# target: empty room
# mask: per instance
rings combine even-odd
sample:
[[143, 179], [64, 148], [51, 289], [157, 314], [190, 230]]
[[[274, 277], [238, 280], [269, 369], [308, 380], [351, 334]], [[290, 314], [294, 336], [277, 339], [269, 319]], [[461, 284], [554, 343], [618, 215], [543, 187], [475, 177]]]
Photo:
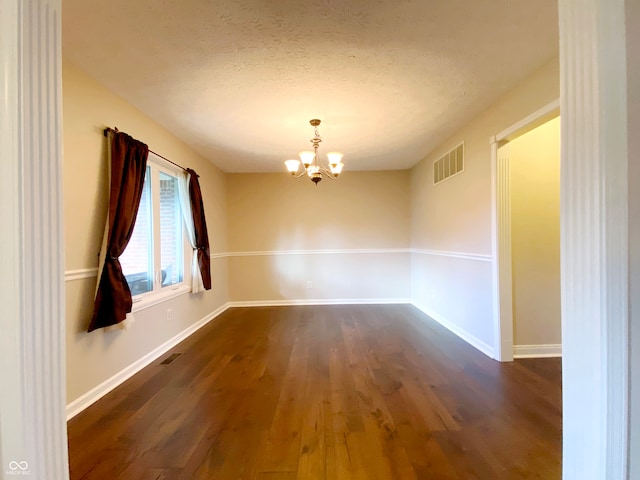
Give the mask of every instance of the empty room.
[[[82, 2], [70, 2], [63, 19], [63, 103], [65, 226], [67, 246], [67, 364], [71, 478], [406, 478], [516, 478], [560, 476], [561, 422], [560, 358], [498, 364], [493, 346], [490, 136], [557, 100], [559, 93], [556, 4], [496, 8], [379, 4], [254, 4], [193, 2], [187, 5], [111, 5], [103, 11]], [[108, 182], [115, 130], [149, 146], [147, 170], [133, 234], [119, 261], [134, 298], [125, 329], [101, 322], [94, 299], [106, 210], [112, 206]], [[210, 289], [192, 292], [192, 246], [181, 238], [177, 250], [173, 238], [182, 235], [179, 193], [170, 183], [184, 173], [180, 167], [193, 169], [201, 187], [209, 246]], [[313, 152], [291, 176], [283, 164], [301, 151]], [[77, 415], [80, 411], [151, 360], [147, 368]], [[341, 152], [344, 169], [335, 177], [334, 151]], [[518, 36], [495, 28], [507, 24]], [[315, 166], [328, 172], [314, 177]]]
[[2, 137], [17, 159], [3, 180], [3, 221], [15, 235], [3, 234], [2, 266], [20, 281], [1, 289], [10, 322], [3, 338], [3, 389], [0, 422], [0, 474], [47, 479], [610, 479], [635, 478], [638, 441], [634, 338], [635, 238], [631, 156], [637, 151], [630, 125], [639, 123], [631, 101], [637, 62], [632, 54], [638, 10], [622, 1], [605, 15], [597, 8], [582, 10], [567, 0], [477, 2], [377, 1], [135, 1], [31, 0], [6, 11], [18, 17], [16, 83], [7, 82], [16, 120]]

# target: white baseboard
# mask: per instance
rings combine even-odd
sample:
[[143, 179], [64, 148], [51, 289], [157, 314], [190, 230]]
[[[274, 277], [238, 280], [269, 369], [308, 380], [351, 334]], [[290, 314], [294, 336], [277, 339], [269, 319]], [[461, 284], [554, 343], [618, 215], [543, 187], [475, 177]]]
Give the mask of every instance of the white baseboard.
[[182, 341], [191, 335], [225, 311], [230, 307], [230, 303], [228, 302], [204, 317], [136, 361], [127, 367], [73, 401], [66, 406], [66, 415], [67, 421], [91, 405], [118, 386]]
[[411, 300], [407, 298], [371, 298], [357, 299], [351, 298], [349, 299], [291, 299], [271, 300], [249, 301], [235, 301], [229, 302], [229, 307], [255, 307], [278, 306], [318, 305], [334, 305], [377, 304], [410, 304]]
[[415, 302], [411, 302], [413, 306], [437, 322], [462, 339], [483, 353], [491, 358], [494, 358], [494, 348], [443, 317], [436, 313]]
[[513, 358], [537, 358], [562, 357], [562, 344], [542, 344], [540, 345], [514, 345], [513, 350]]

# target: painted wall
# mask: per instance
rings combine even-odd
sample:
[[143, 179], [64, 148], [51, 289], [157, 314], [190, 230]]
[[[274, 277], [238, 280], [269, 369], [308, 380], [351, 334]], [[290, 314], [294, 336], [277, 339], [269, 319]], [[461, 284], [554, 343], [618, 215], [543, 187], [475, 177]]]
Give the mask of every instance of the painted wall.
[[[107, 173], [106, 140], [102, 133], [104, 126], [116, 127], [149, 145], [151, 149], [185, 166], [192, 167], [199, 173], [212, 249], [212, 253], [227, 251], [226, 211], [226, 182], [224, 174], [209, 162], [195, 153], [168, 131], [65, 61], [63, 65], [64, 216], [67, 326], [66, 347], [67, 369], [67, 403], [71, 402], [135, 362], [201, 319], [208, 317], [228, 301], [227, 284], [227, 258], [215, 257], [212, 261], [213, 290], [195, 295], [187, 294], [135, 313], [135, 321], [129, 330], [86, 332], [92, 309], [97, 275], [86, 269], [96, 269], [107, 209]], [[167, 308], [172, 308], [173, 320], [167, 321]], [[82, 278], [71, 279], [79, 269]]]
[[[559, 97], [559, 71], [556, 59], [530, 76], [521, 84], [439, 146], [411, 170], [411, 196], [410, 200], [411, 246], [414, 250], [411, 261], [412, 297], [422, 310], [446, 324], [487, 353], [493, 352], [493, 330], [491, 256], [491, 166], [489, 138]], [[463, 141], [465, 145], [465, 172], [436, 185], [432, 183], [432, 162]]]
[[511, 177], [511, 216], [513, 304], [513, 317], [514, 321], [513, 340], [514, 346], [561, 345], [560, 280], [560, 118], [557, 117], [508, 143], [499, 149], [498, 156], [508, 158]]
[[283, 173], [255, 174], [228, 174], [227, 179], [228, 230], [230, 255], [229, 262], [229, 288], [232, 301], [252, 301], [322, 299], [372, 299], [389, 298], [406, 299], [410, 297], [409, 218], [409, 171], [369, 172], [344, 172], [338, 181], [325, 180], [315, 187], [307, 178], [295, 180]]

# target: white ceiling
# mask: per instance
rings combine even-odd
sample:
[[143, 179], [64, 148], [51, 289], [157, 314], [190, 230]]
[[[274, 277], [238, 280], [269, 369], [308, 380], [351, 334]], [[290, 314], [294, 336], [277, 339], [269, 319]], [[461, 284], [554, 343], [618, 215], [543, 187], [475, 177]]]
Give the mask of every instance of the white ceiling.
[[284, 171], [283, 160], [296, 157], [298, 151], [308, 149], [313, 130], [307, 121], [320, 117], [321, 151], [342, 150], [346, 170], [406, 169], [414, 165], [441, 142], [519, 82], [557, 55], [557, 0], [94, 0], [63, 0], [63, 56], [174, 133], [226, 172]]

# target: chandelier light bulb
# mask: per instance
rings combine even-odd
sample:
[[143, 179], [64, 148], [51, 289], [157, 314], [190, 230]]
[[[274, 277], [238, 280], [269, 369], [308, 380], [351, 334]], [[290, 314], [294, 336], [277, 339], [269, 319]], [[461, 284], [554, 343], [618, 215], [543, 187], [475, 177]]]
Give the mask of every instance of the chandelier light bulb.
[[287, 160], [284, 162], [288, 172], [294, 175], [296, 174], [298, 170], [300, 165], [300, 161], [295, 159], [290, 159], [292, 160]]
[[299, 156], [305, 168], [307, 168], [313, 163], [315, 156], [315, 152], [311, 151], [301, 151], [300, 153], [299, 151]]
[[339, 152], [330, 152], [328, 153], [327, 154], [328, 162], [330, 166], [335, 166], [341, 163], [342, 158], [343, 154]]
[[330, 163], [330, 170], [334, 177], [337, 177], [341, 172], [344, 166], [345, 165], [341, 162], [338, 163], [332, 166]]

